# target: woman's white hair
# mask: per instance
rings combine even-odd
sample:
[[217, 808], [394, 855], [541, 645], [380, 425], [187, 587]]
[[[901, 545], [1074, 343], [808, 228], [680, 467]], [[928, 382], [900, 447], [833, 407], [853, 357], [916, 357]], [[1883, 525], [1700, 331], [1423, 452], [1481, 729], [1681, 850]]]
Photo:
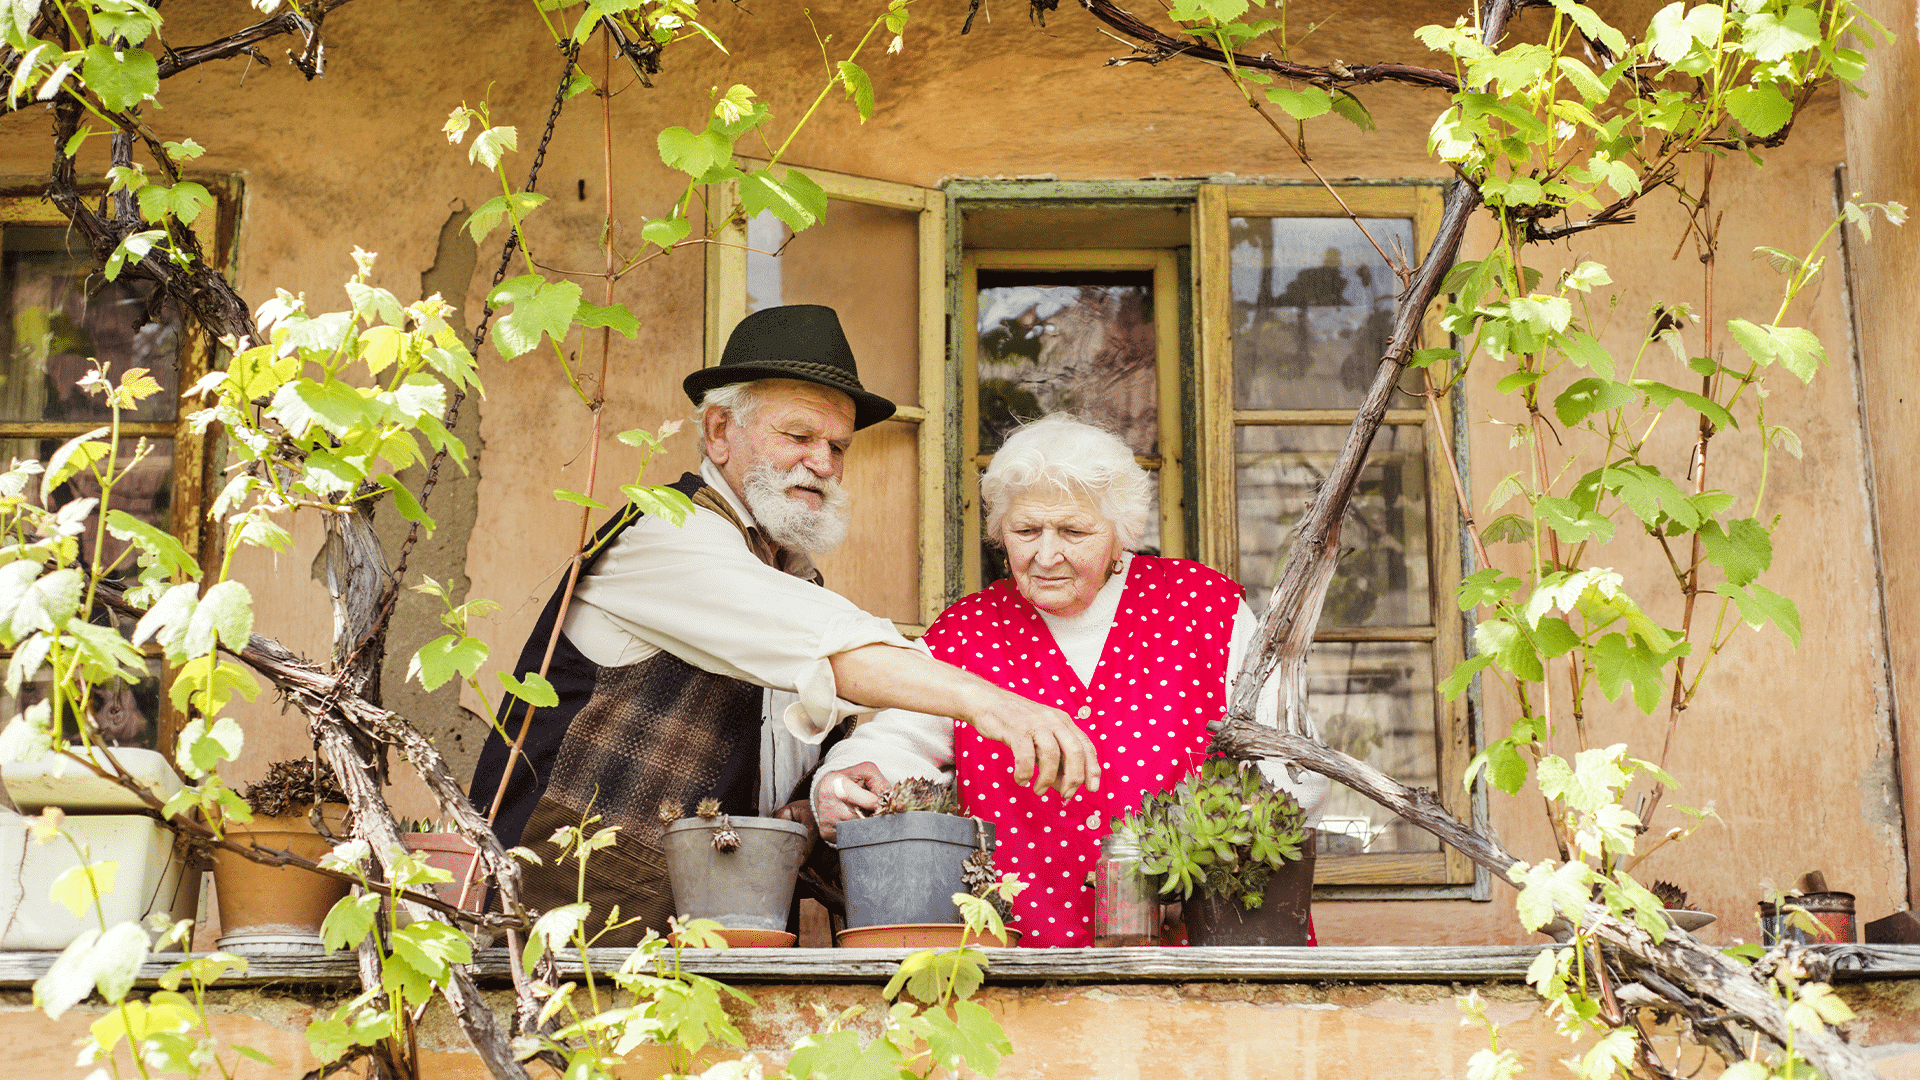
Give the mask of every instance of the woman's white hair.
[[1112, 524], [1122, 547], [1132, 551], [1144, 533], [1151, 508], [1151, 481], [1126, 444], [1114, 433], [1064, 413], [1052, 413], [1019, 428], [1007, 437], [980, 480], [981, 495], [987, 512], [986, 532], [995, 543], [1003, 542], [1003, 522], [1010, 503], [1019, 496], [1044, 489], [1090, 500], [1098, 514]]

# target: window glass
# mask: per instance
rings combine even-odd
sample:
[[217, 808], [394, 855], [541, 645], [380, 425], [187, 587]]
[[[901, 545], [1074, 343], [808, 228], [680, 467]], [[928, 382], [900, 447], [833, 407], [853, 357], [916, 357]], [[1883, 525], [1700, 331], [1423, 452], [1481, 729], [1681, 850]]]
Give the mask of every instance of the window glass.
[[[1362, 401], [1388, 341], [1398, 280], [1354, 223], [1344, 218], [1232, 217], [1228, 219], [1235, 399], [1240, 409], [1354, 408]], [[1412, 219], [1367, 219], [1367, 231], [1388, 251], [1412, 251]], [[1409, 368], [1406, 387], [1420, 384], [1419, 372]]]
[[[1389, 424], [1379, 429], [1342, 523], [1339, 542], [1342, 550], [1322, 615], [1321, 626], [1416, 626], [1431, 623], [1425, 446], [1421, 427]], [[1307, 505], [1335, 462], [1348, 429], [1329, 426], [1242, 426], [1236, 429], [1236, 487], [1239, 521], [1238, 577], [1255, 612], [1263, 612]]]
[[[1332, 642], [1316, 642], [1307, 664], [1308, 706], [1320, 739], [1410, 786], [1437, 789], [1436, 765], [1439, 756], [1434, 723], [1431, 647], [1421, 642]], [[1337, 782], [1325, 807], [1318, 848], [1320, 856], [1439, 851], [1438, 839]]]
[[979, 453], [989, 456], [1014, 427], [1050, 412], [1065, 410], [1115, 431], [1141, 457], [1160, 455], [1152, 271], [1013, 271], [984, 269], [978, 272], [978, 333]]
[[179, 397], [177, 366], [179, 323], [171, 314], [154, 321], [149, 310], [150, 282], [106, 281], [99, 271], [68, 252], [69, 230], [48, 226], [19, 226], [0, 231], [0, 291], [8, 304], [0, 366], [0, 421], [109, 422], [112, 412], [98, 395], [83, 394], [76, 386], [95, 356], [112, 362], [115, 375], [133, 367], [145, 367], [164, 389], [121, 415], [124, 421], [167, 421], [175, 418]]

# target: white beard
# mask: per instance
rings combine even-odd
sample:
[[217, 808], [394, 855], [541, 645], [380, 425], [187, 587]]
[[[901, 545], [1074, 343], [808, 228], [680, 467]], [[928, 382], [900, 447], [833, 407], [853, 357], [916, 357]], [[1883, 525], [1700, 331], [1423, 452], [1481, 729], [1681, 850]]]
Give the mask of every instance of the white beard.
[[[760, 464], [749, 470], [744, 479], [744, 500], [759, 526], [767, 536], [782, 547], [811, 554], [831, 552], [845, 540], [849, 530], [848, 493], [836, 478], [819, 478], [802, 464], [784, 472], [769, 464]], [[788, 490], [799, 485], [819, 487], [823, 503], [816, 509], [786, 495]]]

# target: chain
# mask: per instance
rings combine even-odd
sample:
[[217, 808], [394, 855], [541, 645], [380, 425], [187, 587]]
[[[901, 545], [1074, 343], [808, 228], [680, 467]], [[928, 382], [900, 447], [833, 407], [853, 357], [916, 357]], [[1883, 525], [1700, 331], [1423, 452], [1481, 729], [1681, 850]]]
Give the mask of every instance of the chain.
[[[535, 191], [537, 179], [567, 97], [578, 58], [578, 44], [569, 39], [561, 46], [565, 63], [542, 136], [535, 150], [524, 192]], [[390, 583], [382, 598], [380, 611], [362, 642], [358, 643], [343, 668], [349, 667], [365, 644], [377, 637], [395, 606], [411, 554], [418, 542], [421, 526], [417, 521], [412, 523], [390, 575]], [[520, 245], [520, 230], [510, 228], [498, 268], [492, 278], [480, 320], [473, 334], [472, 353], [477, 358], [486, 337], [491, 319], [495, 312], [490, 300], [494, 290], [506, 277], [512, 260]], [[430, 459], [418, 501], [423, 507], [437, 484], [438, 472], [448, 453], [443, 446]], [[465, 396], [464, 390], [456, 385], [442, 419], [443, 427], [451, 434], [457, 422], [460, 408]]]

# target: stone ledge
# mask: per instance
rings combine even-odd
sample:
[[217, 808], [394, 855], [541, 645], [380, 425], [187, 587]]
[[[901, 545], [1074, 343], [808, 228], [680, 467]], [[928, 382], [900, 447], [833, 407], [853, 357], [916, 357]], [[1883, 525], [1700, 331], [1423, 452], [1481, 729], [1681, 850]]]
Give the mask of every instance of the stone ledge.
[[[1365, 947], [1331, 946], [1310, 948], [987, 949], [989, 984], [1256, 982], [1281, 983], [1382, 983], [1521, 982], [1540, 946]], [[882, 983], [891, 977], [907, 949], [741, 949], [685, 951], [684, 968], [732, 984]], [[280, 983], [353, 983], [358, 973], [351, 953], [328, 956], [251, 956], [248, 973], [221, 978], [221, 986], [258, 986]], [[1835, 955], [1838, 981], [1920, 978], [1920, 946], [1814, 946], [1813, 951]], [[58, 954], [51, 952], [0, 952], [0, 989], [26, 989], [45, 972]], [[510, 977], [503, 949], [484, 949], [477, 952], [473, 975], [483, 984], [504, 984]], [[137, 984], [149, 988], [179, 960], [178, 954], [150, 960], [141, 970]], [[607, 949], [590, 952], [595, 971], [615, 969], [627, 957], [627, 950]], [[579, 975], [582, 966], [575, 960], [561, 964], [563, 976]]]

